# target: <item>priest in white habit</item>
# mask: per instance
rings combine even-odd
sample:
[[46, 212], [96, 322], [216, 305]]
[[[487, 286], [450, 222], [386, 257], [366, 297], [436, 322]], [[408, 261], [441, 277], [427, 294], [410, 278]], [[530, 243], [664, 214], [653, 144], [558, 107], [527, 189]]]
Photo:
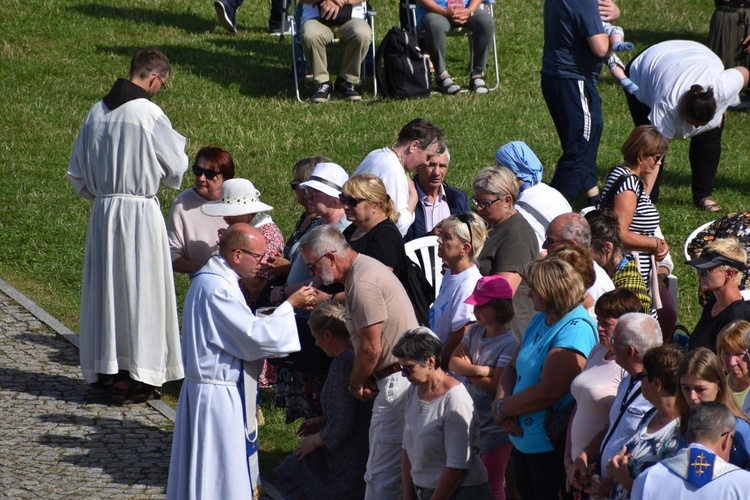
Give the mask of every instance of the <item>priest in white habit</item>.
[[80, 323], [80, 355], [82, 372], [86, 382], [111, 390], [112, 403], [142, 402], [159, 396], [158, 388], [166, 381], [182, 379], [183, 371], [179, 348], [179, 327], [170, 254], [165, 223], [156, 195], [161, 184], [177, 190], [190, 161], [185, 153], [186, 138], [173, 130], [169, 119], [151, 99], [165, 89], [170, 76], [170, 62], [163, 53], [155, 49], [144, 49], [132, 56], [129, 79], [119, 78], [105, 97], [91, 108], [80, 129], [67, 170], [67, 176], [81, 197], [92, 201], [85, 246]]
[[195, 273], [184, 304], [182, 350], [186, 376], [180, 393], [175, 425], [167, 494], [167, 499], [249, 499], [258, 497], [259, 473], [257, 459], [256, 380], [263, 357], [299, 351], [300, 347], [293, 309], [312, 306], [316, 291], [308, 285], [299, 289], [269, 315], [257, 318], [247, 305], [239, 285], [239, 279], [254, 277], [266, 258], [266, 244], [260, 231], [245, 223], [231, 225], [223, 234], [219, 243], [219, 254], [212, 257]]
[[750, 473], [733, 465], [728, 462], [733, 443], [736, 418], [726, 406], [718, 402], [705, 402], [694, 407], [690, 414], [687, 433], [688, 447], [677, 452], [676, 456], [664, 460], [643, 471], [635, 480], [631, 494], [632, 500], [669, 498], [671, 500], [706, 500], [710, 499], [723, 500], [743, 500], [750, 497]]

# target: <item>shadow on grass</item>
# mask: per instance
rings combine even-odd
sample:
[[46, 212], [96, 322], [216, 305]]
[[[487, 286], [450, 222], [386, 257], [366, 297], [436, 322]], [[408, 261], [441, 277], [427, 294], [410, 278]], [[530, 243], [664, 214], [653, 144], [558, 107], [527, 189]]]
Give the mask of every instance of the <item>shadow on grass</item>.
[[[86, 3], [70, 7], [70, 11], [88, 16], [92, 18], [106, 18], [136, 23], [148, 23], [158, 26], [165, 26], [180, 29], [187, 33], [198, 34], [211, 30], [217, 26], [216, 20], [213, 16], [209, 18], [194, 14], [155, 9], [149, 9], [137, 7], [124, 8], [101, 3]], [[214, 14], [212, 7], [210, 13]]]
[[[218, 52], [205, 49], [180, 45], [160, 45], [159, 48], [169, 57], [171, 64], [180, 66], [196, 76], [212, 80], [223, 86], [239, 84], [239, 92], [244, 95], [259, 97], [290, 97], [293, 91], [293, 82], [291, 78], [291, 49], [288, 43], [279, 43], [278, 39], [268, 40], [243, 40], [214, 40], [210, 42], [223, 51]], [[101, 46], [97, 48], [103, 53], [117, 54], [128, 58], [143, 47], [137, 46]]]

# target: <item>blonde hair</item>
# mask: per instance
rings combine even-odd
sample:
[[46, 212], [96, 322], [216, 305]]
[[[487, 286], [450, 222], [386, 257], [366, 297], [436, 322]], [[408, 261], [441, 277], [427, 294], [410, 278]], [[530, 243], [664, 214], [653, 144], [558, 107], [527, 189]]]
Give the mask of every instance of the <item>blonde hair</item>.
[[727, 325], [719, 332], [716, 343], [716, 351], [719, 356], [724, 352], [729, 352], [734, 353], [748, 350], [750, 346], [746, 343], [746, 339], [750, 330], [750, 322], [743, 320], [738, 320]]
[[331, 332], [334, 337], [343, 340], [348, 340], [350, 337], [345, 321], [345, 307], [335, 299], [320, 303], [311, 313], [308, 322], [311, 331], [314, 335], [318, 335], [327, 330]]
[[344, 185], [341, 192], [344, 196], [363, 199], [380, 209], [388, 219], [395, 223], [398, 221], [399, 215], [395, 208], [393, 201], [391, 200], [381, 179], [373, 174], [359, 174], [351, 177]]
[[588, 289], [592, 287], [596, 280], [596, 276], [593, 263], [593, 256], [590, 250], [578, 245], [565, 244], [555, 249], [549, 256], [560, 258], [568, 262], [581, 277], [585, 288]]
[[[453, 229], [455, 235], [461, 242], [470, 244], [471, 248], [468, 256], [472, 261], [481, 253], [487, 234], [486, 222], [473, 212], [464, 212], [469, 219], [468, 223], [462, 222], [457, 214], [452, 215], [442, 221], [440, 230]], [[471, 234], [467, 225], [467, 224], [471, 224]]]
[[[708, 243], [703, 250], [703, 252], [710, 251], [731, 259], [741, 262], [747, 265], [747, 252], [737, 240], [733, 238], [720, 238]], [[743, 279], [743, 271], [732, 267], [735, 271], [734, 278], [733, 280], [735, 285], [739, 286]], [[722, 265], [724, 269], [732, 266]]]
[[585, 290], [582, 278], [569, 263], [558, 257], [550, 257], [543, 260], [534, 261], [527, 264], [522, 274], [525, 281], [538, 293], [545, 305], [547, 312], [551, 312], [561, 316], [566, 314], [584, 301]]
[[[741, 418], [750, 424], [750, 418], [740, 409], [735, 400], [725, 378], [723, 365], [717, 355], [705, 347], [701, 347], [687, 353], [678, 370], [678, 383], [682, 384], [681, 379], [685, 376], [694, 376], [704, 381], [716, 384], [719, 389], [715, 400], [724, 404], [729, 408], [736, 418]], [[679, 389], [675, 403], [675, 410], [680, 419], [680, 433], [684, 434], [687, 430], [690, 408], [682, 390]]]
[[517, 181], [516, 174], [508, 168], [503, 166], [491, 166], [482, 168], [476, 175], [473, 180], [472, 185], [473, 189], [482, 189], [499, 197], [503, 197], [511, 195], [513, 205], [518, 201], [519, 193], [519, 187]]

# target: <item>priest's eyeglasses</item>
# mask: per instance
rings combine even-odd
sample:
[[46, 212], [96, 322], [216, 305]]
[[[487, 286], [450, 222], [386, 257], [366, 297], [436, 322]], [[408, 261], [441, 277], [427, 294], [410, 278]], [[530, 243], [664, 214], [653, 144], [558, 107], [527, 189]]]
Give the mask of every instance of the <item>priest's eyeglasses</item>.
[[237, 248], [232, 251], [237, 250], [241, 252], [252, 256], [260, 262], [262, 262], [266, 255], [266, 253], [257, 253], [246, 250], [242, 248]]

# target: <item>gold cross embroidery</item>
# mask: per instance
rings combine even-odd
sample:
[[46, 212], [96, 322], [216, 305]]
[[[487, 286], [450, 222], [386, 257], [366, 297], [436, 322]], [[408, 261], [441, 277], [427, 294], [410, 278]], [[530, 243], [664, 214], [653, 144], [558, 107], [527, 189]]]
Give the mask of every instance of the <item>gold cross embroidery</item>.
[[704, 469], [709, 468], [711, 464], [705, 460], [707, 459], [702, 451], [698, 456], [696, 460], [691, 464], [691, 467], [694, 467], [696, 475], [700, 477], [704, 473]]

